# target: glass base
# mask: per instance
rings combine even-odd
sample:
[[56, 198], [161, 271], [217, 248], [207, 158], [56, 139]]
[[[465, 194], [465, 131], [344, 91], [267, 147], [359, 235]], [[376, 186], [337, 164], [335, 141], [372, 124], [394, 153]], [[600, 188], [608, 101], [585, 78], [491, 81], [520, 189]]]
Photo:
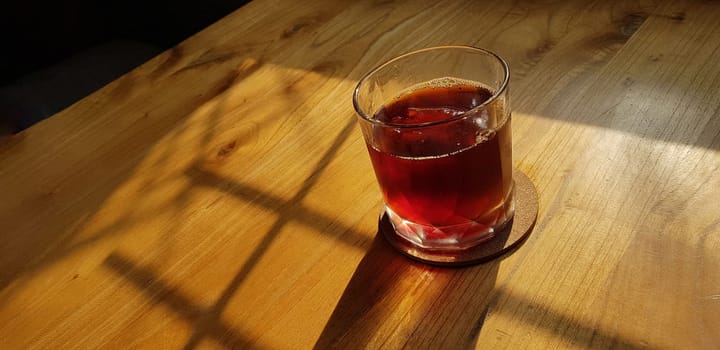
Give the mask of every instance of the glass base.
[[482, 223], [475, 220], [469, 220], [464, 223], [446, 226], [436, 226], [417, 223], [406, 220], [401, 217], [390, 208], [385, 205], [385, 212], [396, 233], [402, 238], [421, 248], [431, 250], [463, 250], [480, 244], [492, 238], [496, 232], [501, 231], [512, 219], [514, 212], [514, 184], [503, 204], [482, 217]]
[[[484, 262], [498, 257], [518, 247], [531, 232], [536, 220], [539, 206], [537, 191], [528, 177], [518, 170], [514, 168], [513, 175], [515, 182], [514, 209], [509, 211], [511, 218], [505, 222], [503, 227], [493, 227], [492, 232], [476, 237], [480, 240], [461, 240], [466, 245], [460, 245], [460, 250], [453, 240], [443, 240], [430, 247], [425, 247], [417, 243], [415, 239], [410, 239], [395, 228], [387, 211], [382, 214], [379, 221], [379, 232], [396, 250], [413, 259], [428, 264], [442, 266], [465, 266]], [[413, 235], [417, 231], [411, 231]]]

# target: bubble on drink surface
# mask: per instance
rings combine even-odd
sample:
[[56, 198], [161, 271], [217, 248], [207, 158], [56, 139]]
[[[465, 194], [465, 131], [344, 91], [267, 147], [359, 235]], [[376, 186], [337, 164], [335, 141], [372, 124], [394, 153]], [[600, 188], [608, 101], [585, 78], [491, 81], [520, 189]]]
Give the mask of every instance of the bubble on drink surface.
[[396, 99], [400, 98], [415, 91], [428, 88], [453, 88], [455, 87], [460, 88], [470, 86], [489, 91], [492, 95], [494, 90], [487, 85], [476, 81], [453, 77], [441, 77], [413, 85], [400, 91], [397, 96]]
[[418, 84], [418, 87], [422, 87], [449, 88], [460, 86], [472, 86], [487, 89], [492, 92], [485, 84], [475, 81], [466, 79], [451, 77], [442, 77], [434, 79]]
[[452, 117], [462, 114], [466, 112], [465, 110], [449, 107], [407, 107], [408, 114], [415, 113], [440, 112], [438, 113]]

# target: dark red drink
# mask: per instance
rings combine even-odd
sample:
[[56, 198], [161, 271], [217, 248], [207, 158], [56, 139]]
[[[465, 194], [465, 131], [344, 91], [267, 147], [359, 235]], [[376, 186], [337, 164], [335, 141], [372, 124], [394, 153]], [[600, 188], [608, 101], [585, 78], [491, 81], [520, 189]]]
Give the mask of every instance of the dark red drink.
[[395, 216], [394, 225], [411, 225], [398, 231], [410, 231], [419, 237], [407, 237], [417, 242], [435, 240], [454, 245], [492, 233], [491, 229], [505, 222], [512, 213], [512, 180], [510, 119], [500, 107], [494, 107], [492, 101], [486, 106], [474, 109], [488, 100], [493, 94], [487, 88], [463, 82], [431, 84], [411, 90], [383, 106], [374, 116], [376, 120], [390, 125], [375, 126], [373, 143], [368, 146], [374, 169], [391, 216]]

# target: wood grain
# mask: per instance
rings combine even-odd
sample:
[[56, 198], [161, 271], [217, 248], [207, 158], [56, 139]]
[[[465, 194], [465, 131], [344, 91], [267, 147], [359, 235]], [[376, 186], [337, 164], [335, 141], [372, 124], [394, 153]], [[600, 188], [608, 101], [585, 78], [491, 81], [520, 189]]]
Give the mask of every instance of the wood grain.
[[[0, 349], [49, 348], [429, 348], [592, 348], [715, 349], [720, 347], [720, 159], [720, 3], [711, 1], [566, 1], [454, 1], [373, 2], [256, 0], [60, 113], [0, 143]], [[385, 59], [410, 50], [440, 44], [469, 44], [500, 52], [510, 63], [515, 166], [530, 176], [540, 193], [540, 212], [534, 233], [515, 253], [483, 265], [459, 269], [429, 267], [399, 256], [376, 233], [381, 199], [350, 102], [351, 92], [360, 76]]]

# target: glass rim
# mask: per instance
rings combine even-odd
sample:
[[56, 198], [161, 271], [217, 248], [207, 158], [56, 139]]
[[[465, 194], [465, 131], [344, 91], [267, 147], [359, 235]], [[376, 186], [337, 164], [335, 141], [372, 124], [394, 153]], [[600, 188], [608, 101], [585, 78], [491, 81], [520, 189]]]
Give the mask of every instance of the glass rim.
[[[505, 60], [497, 54], [487, 49], [466, 45], [446, 45], [423, 48], [405, 53], [392, 58], [377, 66], [361, 77], [353, 92], [353, 106], [357, 114], [363, 119], [373, 124], [389, 127], [400, 128], [414, 128], [438, 125], [466, 118], [467, 114], [472, 114], [496, 100], [500, 95], [504, 93], [508, 86], [510, 74], [509, 66]], [[393, 63], [407, 57], [424, 52], [450, 49], [455, 50], [457, 49], [470, 50], [483, 53], [495, 58], [500, 63], [503, 68], [503, 78], [499, 88], [485, 101], [481, 104], [469, 110], [453, 116], [449, 118], [435, 121], [412, 124], [405, 124], [385, 122], [375, 119], [367, 115], [363, 109], [359, 106], [358, 97], [361, 87], [367, 78]]]

